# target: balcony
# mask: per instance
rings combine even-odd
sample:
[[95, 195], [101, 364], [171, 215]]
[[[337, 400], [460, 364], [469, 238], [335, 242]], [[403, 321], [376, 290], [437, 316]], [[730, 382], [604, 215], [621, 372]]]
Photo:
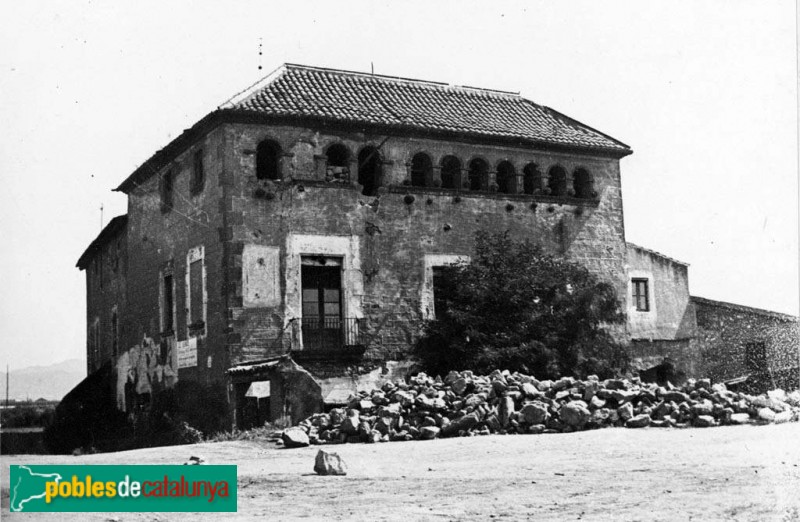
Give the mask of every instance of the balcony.
[[323, 360], [347, 361], [360, 359], [366, 348], [365, 344], [366, 320], [358, 318], [341, 318], [333, 316], [319, 317], [302, 317], [302, 349], [292, 351], [292, 357], [299, 361], [308, 360], [318, 361]]

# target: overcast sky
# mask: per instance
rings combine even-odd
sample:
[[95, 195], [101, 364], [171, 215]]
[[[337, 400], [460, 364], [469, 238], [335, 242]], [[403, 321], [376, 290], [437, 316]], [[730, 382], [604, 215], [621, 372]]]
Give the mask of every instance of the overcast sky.
[[794, 1], [716, 1], [428, 2], [155, 2], [70, 2], [5, 2], [0, 10], [0, 168], [3, 183], [0, 191], [1, 359], [13, 368], [85, 356], [85, 279], [74, 263], [100, 229], [100, 205], [104, 207], [104, 222], [126, 211], [126, 197], [110, 191], [150, 155], [232, 95], [284, 62], [369, 71], [372, 62], [377, 73], [514, 91], [567, 114], [632, 146], [634, 154], [622, 160], [626, 239], [690, 263], [690, 291], [695, 295], [794, 314], [798, 313], [798, 196], [796, 15]]

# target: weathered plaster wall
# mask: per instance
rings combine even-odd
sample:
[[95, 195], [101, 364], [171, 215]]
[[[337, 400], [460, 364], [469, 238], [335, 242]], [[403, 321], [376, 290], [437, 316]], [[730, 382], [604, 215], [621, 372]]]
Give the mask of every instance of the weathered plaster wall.
[[117, 408], [122, 411], [130, 411], [136, 404], [139, 396], [150, 395], [174, 386], [178, 379], [177, 353], [175, 347], [174, 339], [170, 337], [163, 339], [160, 344], [156, 344], [152, 338], [144, 337], [141, 342], [122, 353], [116, 360], [116, 392]]
[[[206, 383], [223, 382], [228, 363], [224, 347], [226, 321], [223, 283], [221, 230], [223, 226], [221, 177], [224, 170], [225, 133], [218, 128], [178, 156], [160, 171], [130, 191], [128, 201], [128, 247], [131, 254], [128, 267], [127, 311], [123, 318], [124, 332], [121, 338], [121, 349], [128, 352], [129, 362], [122, 358], [116, 366], [123, 372], [130, 367], [137, 368], [137, 376], [142, 383], [142, 375], [152, 376], [159, 365], [174, 373], [165, 382], [179, 378]], [[188, 276], [190, 262], [201, 258], [204, 272], [206, 319], [205, 329], [189, 332]], [[158, 351], [162, 345], [168, 346], [174, 356], [178, 342], [183, 342], [192, 337], [196, 338], [198, 365], [180, 369], [163, 361], [153, 364], [152, 350]], [[172, 270], [174, 283], [174, 331], [163, 331], [160, 310], [163, 299], [161, 279], [166, 269]], [[169, 211], [162, 211], [159, 178], [170, 169], [174, 175], [172, 207]], [[202, 191], [194, 192], [190, 189], [194, 153], [202, 148], [205, 179]], [[138, 361], [150, 358], [147, 372]], [[124, 376], [118, 375], [118, 384]]]
[[[627, 311], [630, 335], [633, 339], [662, 340], [686, 339], [693, 336], [696, 328], [695, 313], [690, 301], [688, 282], [688, 266], [666, 257], [628, 243], [627, 256], [628, 271], [627, 290]], [[632, 298], [633, 289], [632, 282], [634, 278], [648, 279], [650, 311], [637, 311], [635, 302]]]
[[[351, 281], [354, 286], [347, 314], [357, 317], [357, 304], [369, 322], [368, 349], [364, 360], [384, 361], [401, 358], [419, 335], [418, 324], [423, 315], [427, 281], [425, 256], [471, 256], [476, 230], [509, 230], [513, 236], [541, 243], [547, 250], [567, 255], [612, 283], [623, 300], [627, 289], [624, 234], [618, 160], [467, 143], [377, 136], [366, 136], [358, 132], [334, 135], [300, 128], [247, 125], [225, 125], [228, 147], [225, 205], [231, 248], [227, 266], [242, 266], [242, 253], [248, 244], [280, 249], [282, 304], [276, 306], [244, 307], [241, 268], [230, 276], [241, 283], [230, 286], [229, 349], [233, 361], [259, 360], [286, 350], [291, 327], [286, 323], [295, 311], [295, 255], [291, 252], [293, 237], [307, 236], [349, 239], [347, 249], [354, 254], [352, 270], [363, 280], [363, 294], [357, 287], [358, 276]], [[593, 173], [595, 190], [600, 194], [598, 203], [540, 196], [461, 191], [401, 186], [408, 177], [410, 158], [419, 150], [430, 154], [435, 166], [446, 154], [455, 154], [465, 164], [473, 157], [482, 156], [493, 168], [502, 160], [511, 160], [520, 174], [527, 162], [536, 162], [543, 173], [556, 163], [570, 172], [581, 166]], [[363, 196], [358, 185], [324, 182], [324, 152], [332, 143], [344, 143], [355, 157], [365, 144], [380, 145], [384, 172], [381, 189], [377, 196]], [[260, 140], [267, 138], [277, 140], [282, 148], [283, 181], [262, 181], [255, 178], [255, 150]], [[621, 340], [627, 336], [623, 325], [614, 331]]]

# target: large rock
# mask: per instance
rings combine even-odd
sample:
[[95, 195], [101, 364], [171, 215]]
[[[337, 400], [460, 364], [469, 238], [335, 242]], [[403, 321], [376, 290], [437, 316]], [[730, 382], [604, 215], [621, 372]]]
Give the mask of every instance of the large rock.
[[697, 416], [706, 415], [712, 415], [714, 410], [714, 405], [709, 399], [705, 399], [695, 404], [691, 408], [692, 412]]
[[467, 380], [463, 378], [459, 378], [452, 382], [451, 386], [454, 393], [458, 395], [463, 395], [466, 390], [468, 386]]
[[634, 414], [633, 409], [632, 403], [628, 402], [616, 409], [618, 415], [621, 420], [626, 421], [632, 418]]
[[776, 416], [775, 412], [771, 409], [767, 407], [763, 407], [758, 410], [758, 418], [763, 421], [768, 422], [774, 422]]
[[425, 440], [430, 440], [434, 439], [438, 437], [441, 430], [435, 426], [425, 426], [420, 429], [420, 439]]
[[534, 398], [543, 394], [538, 390], [534, 384], [529, 382], [522, 383], [521, 389], [525, 396], [529, 398]]
[[750, 421], [750, 415], [747, 413], [733, 413], [730, 417], [730, 423], [739, 425], [742, 424], [748, 424]]
[[639, 428], [648, 427], [651, 423], [651, 417], [646, 414], [641, 414], [633, 417], [627, 420], [625, 425], [629, 428]]
[[510, 397], [504, 397], [499, 400], [498, 410], [499, 420], [502, 427], [508, 427], [511, 415], [515, 412], [515, 407], [514, 400]]
[[478, 423], [479, 419], [475, 413], [470, 413], [452, 421], [447, 427], [442, 429], [441, 435], [444, 437], [455, 435], [462, 431], [467, 431]]
[[578, 429], [582, 428], [591, 417], [591, 413], [582, 401], [576, 401], [565, 404], [559, 412], [561, 420], [567, 425]]
[[549, 416], [547, 406], [540, 402], [536, 401], [532, 403], [524, 405], [520, 411], [519, 420], [522, 422], [529, 424], [545, 424]]
[[347, 466], [337, 453], [327, 452], [320, 449], [316, 456], [314, 467], [314, 472], [320, 475], [347, 475]]
[[282, 433], [281, 438], [285, 447], [290, 448], [304, 447], [310, 445], [310, 440], [306, 431], [299, 427], [294, 427], [286, 429]]
[[717, 425], [713, 417], [709, 415], [699, 415], [694, 421], [694, 426], [702, 428], [705, 427], [711, 427]]
[[690, 399], [689, 395], [685, 393], [675, 390], [670, 390], [672, 391], [667, 391], [661, 394], [661, 398], [666, 402], [674, 402], [678, 404], [689, 401]]

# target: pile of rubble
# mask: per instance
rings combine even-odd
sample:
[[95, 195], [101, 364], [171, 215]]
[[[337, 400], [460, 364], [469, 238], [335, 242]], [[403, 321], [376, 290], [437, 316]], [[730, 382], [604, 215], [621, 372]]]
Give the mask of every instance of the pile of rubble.
[[336, 408], [327, 413], [315, 414], [294, 427], [284, 431], [282, 440], [287, 447], [346, 442], [379, 442], [435, 439], [441, 437], [512, 433], [529, 434], [567, 432], [615, 426], [632, 428], [655, 427], [708, 427], [727, 424], [778, 423], [800, 420], [800, 390], [789, 393], [777, 389], [759, 397], [730, 391], [722, 384], [712, 384], [709, 379], [691, 380], [681, 387], [665, 386], [624, 379], [601, 380], [591, 376], [585, 381], [566, 377], [553, 381], [540, 381], [524, 374], [496, 371], [488, 376], [478, 376], [466, 371], [449, 373], [445, 379], [430, 377], [422, 373], [405, 382], [386, 383], [381, 389], [361, 393], [350, 401], [348, 408]]

